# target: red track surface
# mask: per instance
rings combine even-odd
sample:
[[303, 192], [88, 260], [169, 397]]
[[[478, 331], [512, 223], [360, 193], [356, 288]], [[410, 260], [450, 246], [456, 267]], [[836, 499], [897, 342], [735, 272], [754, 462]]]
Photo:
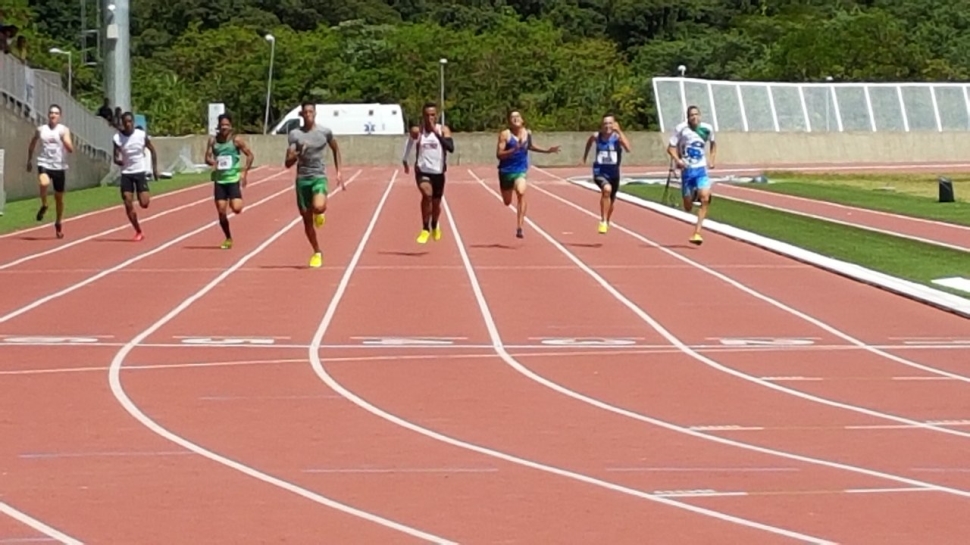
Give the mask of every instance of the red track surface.
[[[143, 254], [215, 220], [211, 204], [193, 205], [146, 224], [147, 241], [129, 244], [125, 229], [2, 269], [0, 336], [0, 502], [21, 515], [0, 514], [0, 541], [43, 536], [35, 520], [85, 543], [363, 542], [580, 542], [768, 543], [817, 539], [841, 542], [954, 543], [970, 532], [970, 366], [968, 321], [710, 233], [702, 249], [686, 245], [689, 226], [621, 202], [609, 235], [596, 234], [596, 195], [535, 171], [525, 240], [514, 239], [514, 212], [497, 201], [494, 168], [454, 168], [448, 180], [443, 240], [417, 246], [418, 200], [412, 178], [387, 168], [364, 171], [332, 198], [322, 235], [325, 268], [305, 269], [309, 249], [296, 218], [288, 173], [249, 189], [246, 202], [267, 201], [232, 219], [236, 248], [220, 252], [217, 224], [142, 258]], [[0, 266], [125, 223], [122, 211], [77, 219], [63, 242], [0, 238]], [[803, 346], [738, 346], [737, 338], [804, 338]], [[191, 193], [153, 203], [152, 214], [208, 195]], [[73, 290], [71, 286], [109, 270], [114, 271]], [[22, 337], [75, 336], [74, 342]]]
[[[840, 222], [849, 225], [892, 234], [897, 234], [970, 252], [970, 227], [952, 223], [922, 219], [908, 216], [877, 211], [818, 200], [763, 191], [736, 184], [716, 184], [715, 192], [719, 196], [753, 204], [758, 204], [782, 210]], [[949, 173], [967, 171], [969, 164], [928, 167], [917, 165], [869, 165], [868, 169], [860, 171], [870, 173], [891, 172], [898, 173], [924, 173], [928, 170], [944, 170]], [[568, 168], [548, 169], [552, 175], [561, 177], [588, 176], [588, 169]], [[764, 170], [729, 166], [715, 171], [721, 175], [739, 175], [760, 173]], [[810, 169], [837, 172], [844, 170], [834, 165], [829, 167], [821, 166]], [[651, 176], [666, 176], [666, 172], [652, 170]], [[644, 169], [630, 167], [629, 172], [639, 172]], [[801, 169], [791, 168], [796, 171]]]

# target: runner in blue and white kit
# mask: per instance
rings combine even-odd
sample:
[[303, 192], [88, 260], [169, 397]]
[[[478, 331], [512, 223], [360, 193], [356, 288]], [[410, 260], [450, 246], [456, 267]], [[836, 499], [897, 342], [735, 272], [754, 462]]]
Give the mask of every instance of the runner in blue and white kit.
[[511, 111], [508, 116], [508, 127], [499, 132], [496, 154], [498, 161], [498, 178], [503, 201], [506, 206], [511, 205], [513, 190], [517, 197], [517, 227], [516, 234], [517, 238], [523, 238], [523, 227], [527, 206], [525, 198], [525, 192], [527, 185], [526, 176], [529, 166], [529, 152], [550, 153], [558, 153], [562, 147], [557, 145], [546, 149], [538, 148], [533, 144], [531, 131], [526, 128], [521, 114], [517, 111]]
[[[700, 109], [695, 106], [690, 106], [687, 111], [687, 121], [678, 125], [669, 139], [667, 151], [681, 170], [681, 182], [684, 211], [691, 212], [695, 199], [700, 199], [701, 207], [697, 214], [698, 219], [690, 242], [697, 245], [703, 244], [703, 240], [700, 234], [702, 223], [706, 216], [711, 196], [711, 184], [707, 170], [713, 169], [716, 156], [716, 147], [713, 127], [709, 124], [700, 121]], [[710, 158], [708, 161], [705, 146], [710, 142]]]
[[595, 156], [592, 170], [594, 183], [601, 189], [600, 207], [601, 211], [601, 219], [599, 225], [599, 232], [603, 235], [607, 232], [614, 208], [615, 199], [620, 183], [620, 167], [623, 151], [630, 152], [629, 141], [622, 132], [613, 115], [608, 114], [603, 117], [599, 132], [592, 134], [587, 141], [582, 162], [586, 164], [590, 150], [595, 146]]

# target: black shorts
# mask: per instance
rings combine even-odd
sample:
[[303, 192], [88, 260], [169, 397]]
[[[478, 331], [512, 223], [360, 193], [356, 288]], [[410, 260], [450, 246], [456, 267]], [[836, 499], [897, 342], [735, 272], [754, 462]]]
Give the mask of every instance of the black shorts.
[[148, 192], [149, 190], [147, 178], [147, 173], [141, 172], [143, 173], [121, 174], [120, 186], [122, 193], [141, 193]]
[[445, 183], [445, 173], [435, 174], [426, 174], [421, 172], [415, 167], [415, 176], [416, 182], [419, 186], [424, 180], [430, 181], [432, 188], [432, 199], [441, 199], [443, 195]]
[[38, 166], [37, 169], [38, 175], [43, 174], [47, 174], [53, 187], [55, 192], [62, 193], [65, 191], [66, 181], [66, 172], [63, 170], [55, 170]]
[[609, 183], [611, 188], [610, 193], [610, 197], [611, 201], [615, 201], [619, 186], [620, 186], [620, 179], [618, 175], [615, 176], [611, 175], [600, 174], [598, 175], [594, 175], [594, 182], [601, 190], [605, 182]]
[[241, 187], [239, 182], [232, 183], [214, 183], [214, 200], [225, 200], [227, 201], [235, 199], [242, 199]]

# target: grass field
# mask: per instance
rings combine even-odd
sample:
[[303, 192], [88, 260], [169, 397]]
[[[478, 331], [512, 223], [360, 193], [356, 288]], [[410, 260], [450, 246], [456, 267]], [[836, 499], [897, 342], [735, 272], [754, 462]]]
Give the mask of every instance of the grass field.
[[[120, 192], [118, 186], [106, 186], [87, 189], [68, 191], [65, 196], [65, 219], [91, 211], [121, 204]], [[4, 215], [0, 217], [0, 234], [35, 226], [39, 224], [34, 217], [40, 206], [39, 198], [35, 197], [22, 200], [7, 202], [4, 209]], [[151, 195], [159, 195], [200, 183], [206, 183], [209, 179], [209, 172], [193, 174], [178, 174], [169, 179], [164, 179], [150, 183]], [[42, 225], [52, 224], [55, 217], [55, 205], [52, 189], [48, 194], [48, 211]]]
[[[967, 297], [967, 293], [949, 289], [930, 283], [934, 279], [952, 276], [965, 276], [970, 269], [970, 254], [937, 246], [806, 217], [715, 197], [708, 216], [711, 219], [810, 250], [814, 252]], [[621, 190], [655, 202], [660, 202], [664, 185], [626, 185]]]
[[956, 203], [938, 203], [938, 186], [937, 177], [932, 175], [805, 175], [786, 172], [767, 174], [770, 184], [745, 184], [745, 187], [767, 191], [927, 219], [970, 225], [970, 175], [947, 177], [952, 181]]

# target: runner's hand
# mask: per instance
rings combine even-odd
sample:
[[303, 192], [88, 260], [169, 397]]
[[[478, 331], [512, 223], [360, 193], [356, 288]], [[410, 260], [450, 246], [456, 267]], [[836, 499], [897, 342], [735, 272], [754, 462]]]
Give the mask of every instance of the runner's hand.
[[248, 172], [244, 171], [241, 176], [241, 187], [246, 188], [248, 184]]
[[346, 187], [343, 180], [342, 174], [340, 170], [339, 169], [336, 173], [336, 178], [339, 183], [342, 190], [346, 191]]

